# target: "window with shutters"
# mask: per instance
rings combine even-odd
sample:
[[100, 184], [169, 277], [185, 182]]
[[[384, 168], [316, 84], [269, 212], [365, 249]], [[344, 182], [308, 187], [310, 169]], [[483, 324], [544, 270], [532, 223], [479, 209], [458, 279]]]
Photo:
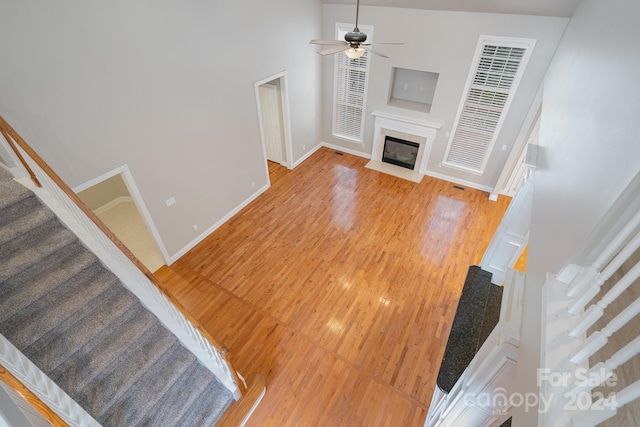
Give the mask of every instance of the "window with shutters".
[[[345, 139], [362, 144], [363, 136], [368, 78], [370, 63], [369, 55], [367, 51], [363, 56], [355, 60], [348, 58], [346, 54], [342, 53], [335, 54], [335, 63], [333, 125], [332, 133], [334, 137]], [[343, 40], [346, 33], [353, 30], [353, 24], [336, 23], [336, 39]], [[367, 35], [366, 43], [370, 43], [373, 35], [373, 26], [360, 25], [359, 30]]]
[[444, 165], [461, 169], [478, 174], [483, 174], [490, 154], [527, 63], [528, 59], [535, 44], [536, 40], [481, 36], [471, 68], [463, 97], [443, 161]]

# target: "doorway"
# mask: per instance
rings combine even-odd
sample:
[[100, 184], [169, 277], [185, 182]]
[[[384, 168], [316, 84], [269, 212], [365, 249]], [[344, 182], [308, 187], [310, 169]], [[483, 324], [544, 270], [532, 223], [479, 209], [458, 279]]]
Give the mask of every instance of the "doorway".
[[279, 91], [277, 84], [267, 83], [258, 87], [259, 91], [262, 121], [262, 128], [267, 160], [282, 164], [284, 163], [284, 140], [281, 107], [281, 103], [278, 99]]
[[160, 240], [135, 184], [127, 166], [125, 165], [73, 189], [82, 200], [152, 273], [167, 263], [169, 257]]
[[268, 162], [274, 162], [291, 169], [292, 161], [292, 150], [287, 87], [286, 71], [277, 74], [261, 80], [255, 83], [255, 89], [259, 123], [265, 161], [265, 172], [269, 177], [269, 167]]

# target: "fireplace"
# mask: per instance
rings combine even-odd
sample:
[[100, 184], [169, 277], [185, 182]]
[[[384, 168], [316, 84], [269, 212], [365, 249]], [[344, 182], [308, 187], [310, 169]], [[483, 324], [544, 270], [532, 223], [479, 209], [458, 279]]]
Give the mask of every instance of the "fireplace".
[[382, 161], [388, 163], [403, 167], [414, 171], [420, 145], [417, 143], [400, 139], [385, 135], [385, 140]]
[[436, 136], [436, 131], [441, 128], [441, 124], [408, 117], [402, 117], [388, 112], [374, 111], [375, 123], [371, 160], [366, 167], [374, 170], [392, 175], [415, 182], [420, 182], [426, 170], [431, 146]]

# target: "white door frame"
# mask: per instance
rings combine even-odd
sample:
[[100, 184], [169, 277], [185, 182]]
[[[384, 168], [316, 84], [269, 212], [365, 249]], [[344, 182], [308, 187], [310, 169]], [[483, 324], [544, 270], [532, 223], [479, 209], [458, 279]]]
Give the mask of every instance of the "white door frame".
[[121, 166], [73, 188], [75, 193], [85, 190], [116, 175], [120, 174], [130, 195], [144, 222], [154, 242], [161, 254], [166, 265], [171, 265], [172, 261], [147, 208], [144, 202], [141, 194], [136, 185], [133, 176], [126, 164]]
[[277, 79], [279, 80], [283, 120], [284, 152], [283, 154], [284, 164], [288, 169], [293, 169], [293, 151], [292, 147], [290, 114], [287, 75], [286, 70], [255, 82], [254, 86], [258, 116], [263, 152], [265, 171], [267, 178], [267, 182], [271, 183], [268, 176], [268, 168], [266, 152], [266, 143], [263, 128], [259, 90], [259, 86]]

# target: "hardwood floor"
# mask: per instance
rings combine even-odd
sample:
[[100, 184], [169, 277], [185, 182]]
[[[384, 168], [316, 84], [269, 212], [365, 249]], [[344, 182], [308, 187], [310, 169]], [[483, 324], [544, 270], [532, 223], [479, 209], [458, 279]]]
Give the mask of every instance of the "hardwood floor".
[[170, 267], [163, 267], [155, 274], [195, 317], [233, 354], [236, 368], [245, 376], [258, 371], [266, 376], [267, 394], [247, 425], [254, 426], [421, 426], [424, 421], [468, 266], [478, 263], [510, 200], [502, 197], [496, 202], [488, 201], [488, 194], [474, 189], [456, 189], [451, 183], [425, 176], [420, 185], [364, 168], [368, 160], [322, 148], [293, 171], [270, 163], [271, 188]]

